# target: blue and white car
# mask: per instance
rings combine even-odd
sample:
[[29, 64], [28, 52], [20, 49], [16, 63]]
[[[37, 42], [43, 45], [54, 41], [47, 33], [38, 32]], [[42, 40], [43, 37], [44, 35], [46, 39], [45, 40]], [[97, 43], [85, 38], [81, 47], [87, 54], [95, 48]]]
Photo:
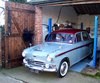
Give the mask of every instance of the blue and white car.
[[75, 64], [79, 62], [81, 60], [87, 57], [92, 55], [93, 51], [93, 39], [91, 39], [88, 33], [86, 32], [88, 31], [77, 29], [62, 29], [64, 30], [60, 30], [54, 31], [46, 37], [45, 43], [44, 43], [27, 48], [22, 52], [22, 56], [24, 57], [23, 62], [25, 66], [26, 67], [27, 67], [32, 70], [42, 71], [51, 72], [57, 72], [57, 76], [59, 77], [63, 77], [67, 74], [69, 67], [70, 67]]

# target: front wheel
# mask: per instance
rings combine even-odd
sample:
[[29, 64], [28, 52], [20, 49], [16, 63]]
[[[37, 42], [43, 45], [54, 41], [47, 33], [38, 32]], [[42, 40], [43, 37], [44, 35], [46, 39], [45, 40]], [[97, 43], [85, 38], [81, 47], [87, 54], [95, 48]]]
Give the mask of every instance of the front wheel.
[[68, 71], [69, 65], [68, 67], [68, 62], [66, 61], [62, 61], [60, 64], [59, 68], [57, 72], [57, 76], [61, 78], [65, 76], [66, 76], [66, 75]]

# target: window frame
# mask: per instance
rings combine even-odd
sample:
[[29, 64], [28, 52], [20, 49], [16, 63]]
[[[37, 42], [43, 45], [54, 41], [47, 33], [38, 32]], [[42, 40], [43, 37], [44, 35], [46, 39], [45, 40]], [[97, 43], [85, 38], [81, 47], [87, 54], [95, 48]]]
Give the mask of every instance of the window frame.
[[[88, 32], [84, 31], [82, 31], [82, 40], [85, 41], [91, 40], [90, 39], [90, 34], [89, 36]], [[88, 39], [86, 40], [84, 40], [83, 35], [83, 33], [86, 33], [88, 35]]]
[[[76, 41], [76, 43], [82, 42], [83, 41], [82, 36], [82, 32], [77, 32], [75, 35]], [[77, 36], [76, 35], [79, 34], [80, 34], [81, 38], [81, 41], [77, 41]]]

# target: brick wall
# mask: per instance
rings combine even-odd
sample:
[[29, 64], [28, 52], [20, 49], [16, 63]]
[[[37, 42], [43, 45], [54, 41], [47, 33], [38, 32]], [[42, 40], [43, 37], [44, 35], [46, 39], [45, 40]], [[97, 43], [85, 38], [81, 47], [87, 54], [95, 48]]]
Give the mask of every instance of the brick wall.
[[35, 6], [35, 25], [34, 32], [35, 34], [34, 39], [34, 43], [35, 45], [38, 44], [42, 43], [42, 35], [43, 37], [42, 28], [42, 8], [38, 7], [40, 6]]

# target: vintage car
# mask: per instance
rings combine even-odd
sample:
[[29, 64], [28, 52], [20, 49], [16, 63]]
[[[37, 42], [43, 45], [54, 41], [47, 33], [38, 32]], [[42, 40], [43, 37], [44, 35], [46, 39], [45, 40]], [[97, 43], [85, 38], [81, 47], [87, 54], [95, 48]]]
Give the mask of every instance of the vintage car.
[[67, 74], [69, 67], [70, 67], [75, 64], [79, 62], [81, 60], [87, 57], [92, 55], [93, 51], [93, 39], [91, 39], [87, 31], [78, 29], [63, 29], [65, 30], [60, 30], [54, 31], [47, 36], [45, 42], [41, 44], [37, 45], [27, 48], [22, 52], [22, 56], [24, 57], [23, 62], [25, 66], [26, 67], [32, 70], [41, 71], [52, 72], [56, 72], [58, 77], [63, 77]]

